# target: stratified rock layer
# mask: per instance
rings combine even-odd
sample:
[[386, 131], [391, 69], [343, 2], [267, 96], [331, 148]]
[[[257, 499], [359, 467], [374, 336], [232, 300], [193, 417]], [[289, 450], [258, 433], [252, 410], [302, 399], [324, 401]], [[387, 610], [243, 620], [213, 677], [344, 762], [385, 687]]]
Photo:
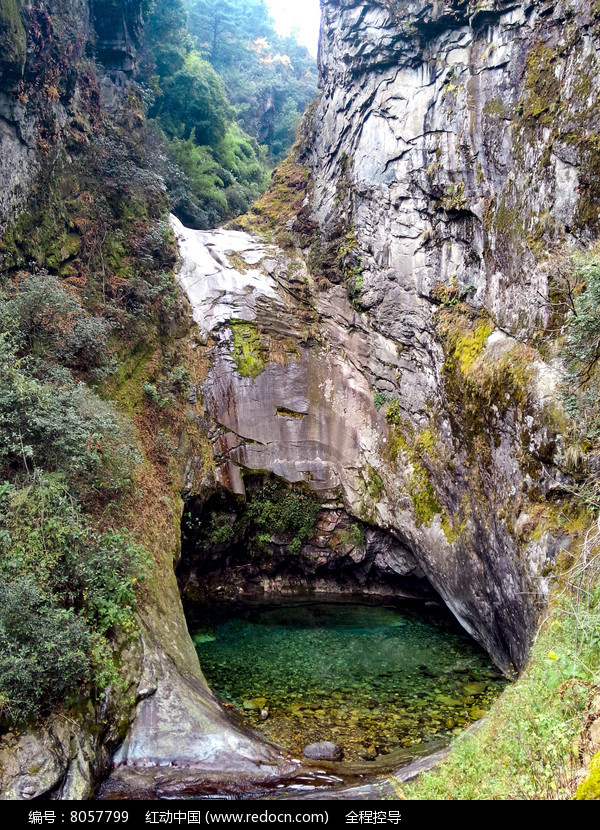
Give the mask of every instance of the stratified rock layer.
[[[244, 471], [268, 471], [290, 482], [305, 482], [323, 499], [340, 498], [350, 515], [389, 532], [397, 542], [385, 562], [390, 572], [406, 570], [405, 556], [414, 561], [467, 629], [482, 643], [505, 670], [523, 661], [536, 610], [531, 598], [539, 588], [533, 580], [546, 558], [545, 547], [535, 563], [522, 556], [514, 538], [494, 515], [489, 528], [492, 495], [471, 491], [467, 452], [454, 437], [448, 416], [422, 414], [422, 419], [397, 431], [384, 407], [376, 408], [374, 391], [384, 378], [389, 401], [403, 393], [398, 380], [403, 356], [395, 342], [374, 330], [368, 317], [351, 306], [341, 285], [311, 296], [315, 307], [309, 310], [290, 289], [295, 283], [311, 284], [303, 261], [241, 232], [203, 232], [188, 230], [173, 220], [185, 258], [180, 276], [208, 347], [211, 365], [195, 405], [200, 417], [210, 419], [217, 485], [244, 496]], [[509, 488], [522, 481], [516, 438], [521, 411], [509, 413], [503, 426], [513, 439], [492, 447]], [[491, 336], [481, 355], [492, 363], [515, 345], [503, 334]], [[454, 513], [465, 498], [474, 506], [459, 531], [454, 529]], [[414, 434], [427, 436], [427, 445], [420, 449]], [[549, 371], [539, 362], [539, 372]]]
[[[504, 668], [523, 664], [537, 614], [536, 601], [544, 594], [543, 567], [557, 553], [557, 541], [547, 534], [533, 542], [531, 519], [561, 477], [552, 464], [557, 445], [549, 409], [558, 373], [521, 345], [543, 329], [548, 318], [547, 287], [553, 252], [564, 243], [588, 239], [597, 232], [600, 206], [597, 179], [598, 152], [589, 142], [598, 132], [599, 13], [593, 3], [358, 2], [350, 0], [323, 3], [320, 61], [322, 95], [312, 122], [314, 134], [308, 150], [313, 176], [313, 213], [323, 247], [337, 244], [339, 257], [351, 243], [361, 271], [348, 274], [356, 302], [369, 326], [401, 352], [392, 377], [374, 372], [369, 378], [374, 389], [398, 399], [394, 415], [396, 438], [411, 446], [396, 470], [385, 458], [372, 463], [385, 482], [378, 508], [379, 524], [402, 533], [428, 577], [460, 619]], [[502, 387], [494, 392], [493, 372], [503, 373]], [[421, 463], [427, 482], [413, 467]], [[405, 508], [407, 490], [414, 504]], [[406, 460], [414, 465], [406, 477]]]
[[[552, 531], [552, 498], [560, 496], [562, 475], [554, 463], [561, 445], [554, 413], [559, 367], [544, 363], [531, 345], [549, 321], [548, 282], [554, 252], [566, 243], [591, 238], [598, 228], [597, 148], [592, 137], [598, 134], [598, 12], [594, 3], [413, 3], [340, 0], [324, 2], [320, 54], [322, 96], [312, 120], [312, 137], [305, 150], [312, 176], [308, 203], [315, 228], [308, 258], [311, 275], [288, 256], [265, 251], [264, 259], [281, 263], [279, 300], [265, 295], [250, 315], [259, 335], [282, 342], [287, 334], [297, 343], [279, 360], [262, 344], [264, 368], [244, 377], [236, 360], [235, 327], [222, 325], [215, 336], [219, 343], [204, 391], [206, 409], [222, 429], [215, 444], [222, 483], [241, 493], [243, 469], [266, 469], [291, 481], [305, 480], [318, 492], [340, 494], [349, 513], [392, 533], [407, 548], [458, 618], [505, 670], [523, 664], [546, 588], [544, 573], [565, 540]], [[308, 293], [297, 307], [311, 308], [312, 323], [299, 327], [290, 305], [290, 272]], [[299, 222], [285, 217], [292, 233]], [[536, 530], [543, 515], [548, 530]], [[204, 241], [218, 249], [217, 238]]]

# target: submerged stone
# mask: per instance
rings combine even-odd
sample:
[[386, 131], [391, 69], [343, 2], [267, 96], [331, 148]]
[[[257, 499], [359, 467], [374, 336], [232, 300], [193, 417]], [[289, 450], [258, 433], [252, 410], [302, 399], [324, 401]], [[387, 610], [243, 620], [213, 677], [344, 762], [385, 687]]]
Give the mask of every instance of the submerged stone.
[[482, 694], [486, 690], [487, 686], [486, 682], [470, 682], [465, 684], [463, 688], [465, 695], [475, 695]]
[[315, 760], [342, 761], [344, 756], [344, 752], [342, 747], [329, 741], [323, 741], [311, 744], [305, 747], [303, 751], [304, 756], [310, 759]]

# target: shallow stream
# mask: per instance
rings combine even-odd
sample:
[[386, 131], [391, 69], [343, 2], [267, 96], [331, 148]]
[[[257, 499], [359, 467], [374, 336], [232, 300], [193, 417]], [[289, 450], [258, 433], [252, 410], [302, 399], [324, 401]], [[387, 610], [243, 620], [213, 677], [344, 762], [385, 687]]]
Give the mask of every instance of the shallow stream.
[[382, 764], [386, 756], [402, 748], [435, 749], [483, 715], [506, 684], [487, 656], [458, 625], [445, 609], [426, 607], [421, 603], [385, 604], [321, 601], [297, 598], [270, 604], [239, 604], [207, 609], [196, 606], [187, 609], [189, 626], [202, 668], [211, 687], [239, 721], [260, 731], [265, 738], [299, 755], [307, 744], [327, 740], [343, 746], [345, 762]]

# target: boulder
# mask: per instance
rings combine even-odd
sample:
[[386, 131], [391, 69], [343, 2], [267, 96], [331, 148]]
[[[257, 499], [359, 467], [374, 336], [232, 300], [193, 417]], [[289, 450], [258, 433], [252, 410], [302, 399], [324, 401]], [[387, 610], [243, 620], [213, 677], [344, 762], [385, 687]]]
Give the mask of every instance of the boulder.
[[312, 760], [342, 761], [344, 753], [342, 747], [329, 741], [322, 741], [307, 745], [303, 751], [304, 756]]

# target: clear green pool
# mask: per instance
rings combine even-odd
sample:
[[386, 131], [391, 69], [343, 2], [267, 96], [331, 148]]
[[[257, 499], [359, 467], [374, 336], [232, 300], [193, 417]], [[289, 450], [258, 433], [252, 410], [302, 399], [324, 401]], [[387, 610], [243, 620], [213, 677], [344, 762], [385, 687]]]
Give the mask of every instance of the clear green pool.
[[299, 754], [307, 744], [326, 739], [343, 746], [346, 762], [381, 762], [384, 756], [400, 748], [449, 741], [452, 735], [482, 716], [507, 683], [486, 656], [445, 611], [414, 604], [405, 606], [282, 600], [276, 605], [238, 605], [204, 611], [200, 608], [187, 609], [190, 629], [205, 677], [224, 703], [229, 703], [247, 725], [261, 731], [266, 738]]

